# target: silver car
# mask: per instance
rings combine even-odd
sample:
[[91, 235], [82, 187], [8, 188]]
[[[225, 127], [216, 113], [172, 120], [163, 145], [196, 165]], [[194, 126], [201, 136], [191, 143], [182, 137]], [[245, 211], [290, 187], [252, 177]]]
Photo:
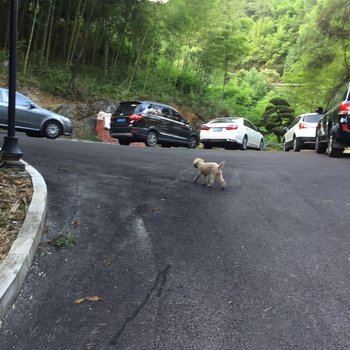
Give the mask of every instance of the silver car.
[[[29, 136], [40, 137], [45, 137], [51, 139], [55, 139], [62, 135], [71, 135], [73, 130], [70, 119], [43, 108], [38, 105], [20, 93], [16, 92], [16, 104], [15, 127], [16, 130], [24, 132]], [[9, 99], [8, 94], [8, 89], [0, 88], [0, 128], [8, 128], [8, 103]]]

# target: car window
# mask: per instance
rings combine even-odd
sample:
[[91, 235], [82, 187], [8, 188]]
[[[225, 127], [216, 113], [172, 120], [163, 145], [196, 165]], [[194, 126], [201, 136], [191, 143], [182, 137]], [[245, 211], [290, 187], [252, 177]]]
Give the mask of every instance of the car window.
[[245, 119], [244, 120], [244, 124], [245, 126], [250, 128], [251, 129], [256, 131], [256, 129], [254, 125], [249, 121]]
[[5, 91], [2, 89], [0, 89], [0, 102], [8, 102], [5, 100], [5, 96], [6, 98], [8, 97], [6, 96], [5, 95]]
[[298, 116], [297, 118], [293, 120], [293, 121], [289, 127], [288, 129], [290, 129], [298, 123], [301, 118], [301, 116]]
[[173, 111], [173, 116], [174, 120], [181, 122], [184, 122], [183, 118], [181, 116], [177, 111], [173, 110], [172, 113]]
[[125, 103], [120, 103], [120, 104], [117, 108], [114, 114], [117, 115], [123, 115], [128, 116], [133, 114], [138, 106], [141, 104], [137, 102], [123, 102]]
[[303, 122], [312, 123], [318, 123], [319, 119], [320, 119], [321, 115], [317, 114], [312, 114], [310, 115], [305, 115], [303, 120], [305, 121]]
[[160, 106], [153, 104], [148, 104], [150, 105], [146, 105], [145, 108], [144, 112], [147, 113], [155, 115], [161, 115], [162, 113], [162, 108]]
[[215, 119], [211, 121], [210, 120], [210, 124], [221, 123], [234, 123], [238, 122], [238, 118], [218, 118], [216, 119]]
[[167, 118], [172, 119], [173, 119], [172, 116], [172, 114], [170, 108], [166, 107], [162, 107], [161, 110], [162, 117], [163, 116]]
[[[28, 106], [28, 105], [33, 102], [21, 94], [17, 92], [16, 93], [16, 105], [23, 106]], [[9, 100], [9, 92], [7, 88], [6, 90], [2, 90], [4, 93], [4, 97], [3, 95], [4, 101], [4, 102], [8, 102]]]
[[16, 93], [16, 105], [24, 106], [28, 106], [28, 105], [33, 102], [32, 101], [22, 95], [18, 93]]

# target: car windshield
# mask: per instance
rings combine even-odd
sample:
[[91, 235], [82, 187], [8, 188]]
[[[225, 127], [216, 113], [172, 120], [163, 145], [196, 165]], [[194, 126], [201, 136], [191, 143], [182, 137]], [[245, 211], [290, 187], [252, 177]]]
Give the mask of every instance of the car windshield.
[[218, 118], [211, 121], [210, 120], [210, 124], [221, 123], [236, 123], [238, 119], [236, 118], [224, 117], [226, 118]]
[[133, 114], [136, 108], [140, 103], [138, 102], [127, 102], [123, 103], [120, 103], [115, 113], [117, 115], [124, 115], [128, 116]]
[[311, 114], [313, 115], [308, 115], [304, 116], [304, 122], [311, 123], [318, 123], [319, 119], [320, 119], [321, 115], [317, 114]]

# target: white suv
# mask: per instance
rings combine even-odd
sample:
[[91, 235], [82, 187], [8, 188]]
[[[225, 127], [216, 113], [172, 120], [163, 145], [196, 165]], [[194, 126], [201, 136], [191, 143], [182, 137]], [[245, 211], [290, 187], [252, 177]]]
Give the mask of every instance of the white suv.
[[292, 148], [295, 152], [299, 152], [303, 148], [307, 148], [308, 144], [314, 146], [316, 138], [316, 130], [317, 124], [322, 115], [317, 113], [310, 113], [306, 114], [302, 114], [295, 118], [295, 119], [289, 127], [285, 129], [285, 133], [283, 139], [283, 150], [287, 152]]

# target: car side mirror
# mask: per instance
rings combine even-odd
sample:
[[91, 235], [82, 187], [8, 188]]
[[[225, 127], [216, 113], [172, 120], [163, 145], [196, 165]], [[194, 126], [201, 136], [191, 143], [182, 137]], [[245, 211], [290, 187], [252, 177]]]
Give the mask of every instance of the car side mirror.
[[31, 109], [37, 108], [36, 107], [36, 105], [32, 102], [31, 102], [28, 104], [28, 108]]
[[322, 107], [317, 107], [315, 110], [316, 113], [320, 114], [324, 114], [324, 108]]

